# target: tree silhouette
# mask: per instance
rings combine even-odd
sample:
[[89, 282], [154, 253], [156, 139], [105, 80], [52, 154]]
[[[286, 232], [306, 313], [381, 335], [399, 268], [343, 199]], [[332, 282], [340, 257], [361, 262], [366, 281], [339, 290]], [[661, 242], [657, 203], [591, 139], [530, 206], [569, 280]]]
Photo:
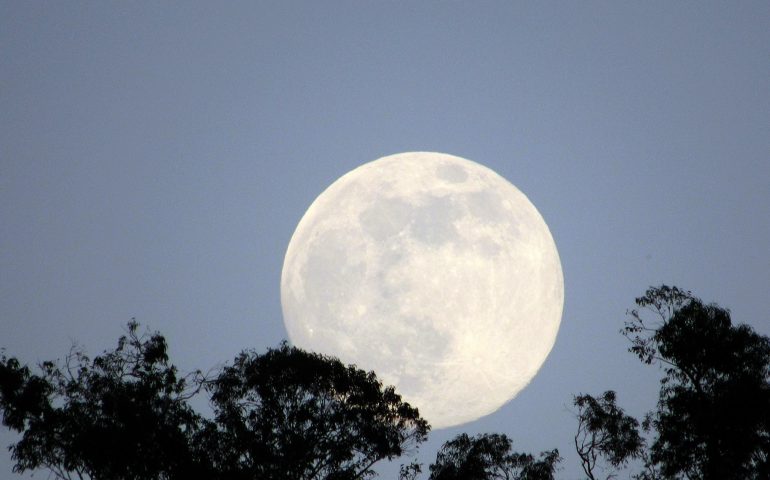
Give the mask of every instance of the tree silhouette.
[[[59, 479], [81, 478], [115, 480], [208, 478], [213, 479], [357, 479], [373, 476], [372, 465], [382, 459], [396, 457], [425, 440], [429, 427], [416, 409], [403, 402], [391, 387], [383, 388], [376, 376], [330, 358], [283, 345], [262, 355], [246, 351], [211, 380], [197, 372], [181, 379], [168, 361], [166, 340], [160, 334], [137, 335], [138, 324], [132, 321], [115, 349], [91, 359], [75, 348], [61, 367], [54, 362], [44, 362], [38, 375], [12, 357], [0, 356], [0, 404], [4, 425], [21, 434], [21, 440], [11, 447], [16, 473], [47, 467]], [[204, 388], [210, 392], [216, 418], [207, 419], [193, 411], [187, 401]]]
[[593, 480], [598, 479], [596, 471], [598, 459], [602, 459], [611, 467], [605, 478], [610, 479], [615, 477], [614, 469], [624, 466], [630, 459], [642, 457], [645, 444], [639, 432], [639, 424], [637, 420], [625, 414], [623, 410], [616, 405], [616, 395], [614, 391], [607, 391], [598, 398], [585, 394], [575, 396], [573, 403], [578, 409], [578, 428], [574, 439], [576, 450], [580, 459], [582, 468], [588, 479]]
[[553, 480], [556, 465], [560, 460], [558, 450], [543, 452], [538, 459], [529, 454], [511, 452], [512, 442], [505, 434], [483, 434], [473, 437], [463, 433], [444, 444], [438, 453], [435, 463], [430, 465], [430, 480]]
[[393, 459], [426, 439], [429, 426], [419, 415], [417, 410], [401, 400], [392, 387], [383, 388], [373, 372], [368, 373], [351, 366], [345, 366], [339, 360], [293, 348], [285, 344], [262, 355], [244, 352], [212, 382], [206, 386], [211, 390], [218, 429], [208, 449], [216, 454], [215, 464], [225, 478], [294, 479], [356, 479], [371, 476], [373, 464], [382, 459]]
[[[631, 341], [630, 351], [647, 364], [660, 364], [664, 371], [657, 408], [643, 423], [646, 428], [656, 433], [650, 448], [648, 469], [664, 478], [711, 479], [770, 479], [770, 339], [756, 333], [747, 325], [732, 325], [729, 311], [714, 304], [705, 304], [689, 292], [665, 285], [647, 290], [645, 295], [635, 300], [639, 308], [630, 312], [631, 319], [621, 332]], [[644, 317], [651, 312], [655, 323]]]
[[15, 462], [14, 471], [20, 472], [46, 467], [58, 478], [125, 479], [148, 478], [181, 478], [195, 472], [207, 471], [196, 460], [191, 440], [204, 421], [185, 402], [196, 390], [189, 391], [187, 379], [178, 377], [175, 366], [168, 364], [166, 341], [161, 335], [137, 336], [137, 323], [128, 324], [128, 334], [119, 339], [117, 348], [91, 360], [81, 350], [73, 349], [61, 368], [53, 362], [43, 362], [40, 375], [34, 375], [14, 358], [0, 357], [0, 407], [3, 413], [3, 424], [22, 434], [21, 440], [10, 448]]
[[[116, 347], [92, 359], [74, 347], [62, 364], [43, 361], [37, 374], [14, 358], [0, 354], [0, 407], [3, 424], [22, 436], [10, 449], [17, 473], [46, 467], [58, 479], [153, 480], [204, 478], [215, 480], [356, 480], [376, 476], [373, 467], [378, 461], [397, 458], [425, 441], [430, 427], [415, 408], [402, 400], [392, 387], [382, 387], [375, 374], [345, 365], [335, 358], [300, 350], [285, 343], [262, 354], [246, 350], [208, 379], [198, 371], [182, 377], [168, 360], [166, 339], [158, 333], [138, 335], [138, 323], [131, 321]], [[617, 406], [613, 390], [596, 397], [584, 393], [573, 398], [579, 425], [574, 440], [583, 470], [589, 480], [597, 480], [603, 463], [605, 480], [611, 478], [632, 459], [644, 460], [644, 470], [633, 477], [639, 480], [679, 479], [696, 480], [757, 480], [770, 478], [770, 340], [745, 325], [732, 325], [729, 311], [675, 287], [663, 286], [647, 290], [621, 332], [631, 343], [629, 350], [645, 363], [663, 368], [658, 405], [641, 424], [651, 438], [642, 439], [638, 422]], [[504, 434], [460, 435], [444, 444], [429, 468], [429, 480], [552, 480], [560, 458], [557, 449], [536, 456], [512, 451], [512, 441]], [[208, 394], [214, 415], [209, 419], [194, 411], [188, 401], [197, 394]], [[399, 480], [416, 480], [421, 472], [420, 464], [412, 463], [401, 467]]]

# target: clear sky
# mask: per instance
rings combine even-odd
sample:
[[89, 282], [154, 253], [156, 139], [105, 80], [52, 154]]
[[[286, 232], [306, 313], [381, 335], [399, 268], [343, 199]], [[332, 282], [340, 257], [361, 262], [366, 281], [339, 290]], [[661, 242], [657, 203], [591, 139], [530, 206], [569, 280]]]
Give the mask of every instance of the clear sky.
[[[519, 452], [559, 448], [565, 458], [561, 478], [580, 476], [572, 441], [576, 424], [569, 411], [573, 394], [614, 389], [629, 412], [638, 416], [655, 406], [658, 372], [635, 361], [618, 332], [632, 303], [649, 285], [674, 284], [731, 309], [734, 318], [770, 335], [767, 312], [770, 277], [770, 3], [766, 2], [113, 2], [48, 2], [0, 0], [0, 345], [29, 363], [62, 356], [76, 340], [94, 354], [113, 346], [130, 317], [167, 335], [172, 357], [182, 370], [205, 369], [230, 360], [243, 348], [267, 349], [287, 337], [280, 311], [279, 282], [284, 252], [295, 226], [314, 198], [338, 177], [362, 163], [402, 151], [423, 150], [447, 152], [483, 163], [511, 181], [537, 206], [553, 233], [565, 273], [565, 306], [560, 335], [540, 373], [518, 397], [490, 416], [460, 427], [435, 431], [420, 453], [427, 465], [441, 444], [461, 432], [506, 432]], [[11, 470], [10, 455], [2, 448], [0, 476]], [[9, 445], [14, 437], [2, 430], [0, 444]]]

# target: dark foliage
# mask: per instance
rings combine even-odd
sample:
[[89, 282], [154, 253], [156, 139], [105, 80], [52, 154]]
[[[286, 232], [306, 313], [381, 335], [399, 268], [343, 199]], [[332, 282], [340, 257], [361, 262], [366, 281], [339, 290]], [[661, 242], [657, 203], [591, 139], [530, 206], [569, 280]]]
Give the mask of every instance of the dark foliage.
[[[630, 351], [647, 364], [660, 364], [664, 371], [657, 409], [644, 422], [645, 427], [654, 431], [656, 435], [650, 449], [649, 468], [664, 478], [711, 479], [770, 479], [770, 339], [755, 332], [747, 325], [732, 325], [729, 311], [713, 304], [705, 304], [690, 293], [674, 287], [663, 286], [651, 289], [635, 301], [641, 310], [633, 310], [622, 333], [631, 341]], [[651, 311], [656, 321], [652, 324], [641, 314]]]
[[402, 464], [400, 467], [399, 476], [399, 480], [415, 480], [419, 477], [417, 476], [422, 473], [422, 465], [415, 461], [407, 465]]
[[176, 369], [168, 363], [166, 341], [160, 335], [138, 336], [136, 322], [128, 325], [128, 334], [120, 338], [117, 348], [91, 360], [81, 351], [73, 350], [61, 368], [52, 362], [42, 363], [40, 375], [34, 375], [14, 358], [0, 357], [0, 403], [4, 425], [22, 434], [22, 439], [10, 448], [17, 472], [46, 467], [59, 478], [125, 479], [148, 478], [179, 478], [202, 471], [191, 448], [191, 439], [203, 421], [186, 403], [189, 394], [186, 380], [177, 376]]
[[284, 344], [262, 355], [243, 353], [210, 384], [218, 431], [209, 450], [217, 452], [215, 463], [226, 478], [293, 479], [357, 479], [373, 475], [371, 466], [381, 459], [392, 459], [425, 440], [429, 427], [426, 421], [420, 418], [417, 410], [401, 400], [392, 387], [383, 388], [372, 371], [368, 373], [325, 356], [306, 352]]
[[484, 434], [473, 437], [463, 433], [443, 445], [437, 456], [435, 463], [429, 466], [431, 480], [553, 480], [556, 466], [560, 459], [557, 449], [541, 453], [539, 460], [529, 454], [511, 452], [512, 442], [505, 434]]
[[[138, 335], [138, 324], [131, 322], [115, 348], [92, 359], [74, 348], [62, 363], [43, 362], [37, 374], [14, 358], [0, 355], [0, 408], [4, 425], [22, 436], [10, 449], [17, 473], [46, 467], [57, 479], [152, 480], [203, 478], [214, 480], [355, 480], [376, 476], [372, 469], [376, 462], [399, 457], [425, 440], [430, 427], [415, 408], [404, 402], [392, 387], [384, 387], [375, 376], [326, 356], [310, 353], [283, 344], [263, 354], [245, 351], [213, 377], [205, 378], [198, 372], [180, 377], [168, 358], [166, 341], [160, 334]], [[616, 405], [615, 392], [609, 391], [598, 397], [583, 394], [574, 397], [578, 421], [575, 446], [587, 479], [611, 478], [633, 458], [644, 462], [644, 470], [633, 477], [639, 480], [679, 479], [696, 480], [770, 480], [770, 340], [745, 325], [733, 325], [728, 310], [707, 303], [676, 287], [661, 286], [638, 298], [622, 333], [631, 341], [630, 349], [643, 363], [660, 365], [664, 372], [657, 407], [641, 425], [649, 435], [649, 448], [639, 432], [639, 423]], [[511, 439], [498, 433], [470, 437], [463, 433], [443, 445], [430, 469], [429, 480], [552, 480], [560, 459], [557, 449], [536, 456], [511, 451]], [[207, 419], [195, 412], [187, 401], [202, 391], [209, 393], [215, 417]], [[401, 467], [399, 480], [416, 480], [422, 469], [417, 463]]]
[[[396, 457], [425, 440], [429, 427], [416, 410], [401, 400], [391, 387], [383, 388], [374, 374], [344, 365], [335, 359], [313, 354], [283, 345], [264, 354], [244, 353], [212, 380], [205, 379], [198, 373], [180, 379], [174, 366], [168, 363], [166, 340], [159, 334], [138, 336], [136, 323], [132, 322], [116, 348], [92, 359], [75, 349], [61, 367], [52, 361], [41, 364], [41, 374], [34, 374], [16, 359], [0, 356], [0, 404], [4, 425], [21, 434], [21, 440], [10, 448], [17, 473], [46, 467], [58, 479], [82, 478], [116, 480], [192, 479], [358, 479], [373, 475], [371, 467], [378, 460]], [[193, 411], [187, 401], [204, 387], [211, 392], [216, 419], [207, 420]]]
[[[598, 478], [596, 472], [598, 459], [603, 459], [608, 465], [614, 469], [624, 466], [630, 459], [639, 458], [643, 455], [644, 442], [639, 432], [639, 424], [637, 420], [625, 414], [623, 410], [616, 405], [616, 394], [612, 391], [608, 391], [597, 398], [585, 394], [576, 396], [573, 403], [577, 408], [578, 430], [574, 440], [577, 452], [580, 458], [582, 467], [587, 477], [591, 480]], [[606, 475], [607, 479], [614, 478], [614, 471], [610, 470]]]

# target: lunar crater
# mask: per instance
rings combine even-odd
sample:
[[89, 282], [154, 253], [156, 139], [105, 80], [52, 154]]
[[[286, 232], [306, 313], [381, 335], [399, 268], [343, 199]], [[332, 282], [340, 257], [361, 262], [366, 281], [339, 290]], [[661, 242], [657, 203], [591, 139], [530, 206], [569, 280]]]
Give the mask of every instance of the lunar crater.
[[468, 178], [468, 174], [462, 166], [449, 163], [443, 163], [436, 168], [436, 173], [437, 177], [451, 183], [460, 183], [465, 182]]

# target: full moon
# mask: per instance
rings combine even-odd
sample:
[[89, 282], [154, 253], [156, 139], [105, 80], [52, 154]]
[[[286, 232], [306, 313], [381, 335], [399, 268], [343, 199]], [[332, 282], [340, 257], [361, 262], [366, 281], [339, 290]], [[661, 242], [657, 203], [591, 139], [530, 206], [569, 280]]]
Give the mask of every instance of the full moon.
[[561, 320], [563, 304], [563, 276], [557, 249], [546, 223], [528, 198], [504, 178], [478, 163], [443, 153], [411, 152], [384, 157], [358, 167], [338, 179], [313, 202], [297, 226], [286, 252], [281, 279], [281, 301], [285, 323], [291, 342], [301, 348], [331, 355], [375, 373], [387, 385], [391, 385], [436, 428], [458, 425], [494, 412], [521, 391], [535, 376], [553, 346]]

